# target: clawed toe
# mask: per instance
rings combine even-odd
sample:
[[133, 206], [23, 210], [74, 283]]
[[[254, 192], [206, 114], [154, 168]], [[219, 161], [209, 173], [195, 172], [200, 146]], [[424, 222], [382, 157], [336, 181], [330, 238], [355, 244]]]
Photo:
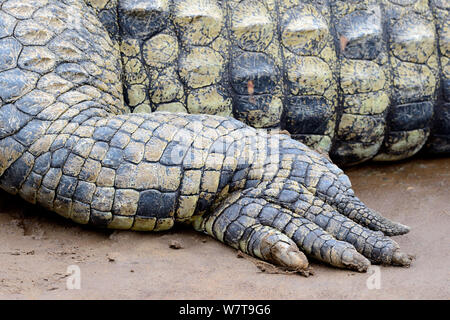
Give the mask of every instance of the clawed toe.
[[271, 247], [270, 252], [270, 259], [275, 263], [284, 267], [288, 270], [300, 272], [308, 273], [309, 264], [307, 259], [305, 255], [299, 250], [295, 244], [290, 244], [280, 241]]
[[398, 250], [396, 251], [395, 251], [392, 257], [392, 264], [395, 265], [407, 267], [411, 267], [410, 266], [412, 262], [415, 258], [415, 256], [404, 253], [399, 250]]
[[351, 249], [346, 249], [348, 250], [345, 250], [342, 256], [342, 262], [345, 267], [360, 272], [367, 272], [367, 271], [371, 264], [369, 260], [355, 250]]

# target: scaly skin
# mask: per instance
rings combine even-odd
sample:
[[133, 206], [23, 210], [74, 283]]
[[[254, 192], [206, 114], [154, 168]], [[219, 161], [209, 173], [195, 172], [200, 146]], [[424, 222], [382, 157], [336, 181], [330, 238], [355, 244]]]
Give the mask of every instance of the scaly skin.
[[119, 54], [117, 49], [92, 11], [80, 0], [34, 0], [29, 2], [0, 1], [1, 30], [10, 43], [1, 50], [7, 53], [0, 61], [0, 187], [34, 204], [38, 204], [78, 223], [121, 229], [144, 231], [168, 230], [176, 223], [185, 223], [251, 255], [297, 271], [308, 273], [307, 255], [335, 266], [365, 271], [371, 262], [396, 265], [409, 265], [411, 260], [388, 235], [408, 233], [408, 227], [390, 221], [364, 205], [354, 194], [347, 176], [326, 158], [287, 136], [254, 129], [234, 119], [217, 116], [177, 114], [161, 112], [150, 114], [129, 114], [121, 99], [120, 59], [109, 59]]
[[228, 115], [257, 128], [280, 127], [290, 132], [293, 137], [313, 148], [330, 152], [330, 157], [340, 165], [349, 165], [369, 160], [390, 161], [409, 158], [422, 149], [436, 153], [450, 153], [450, 49], [449, 2], [440, 0], [323, 0], [111, 0], [107, 1], [85, 0], [96, 9], [100, 18], [120, 46], [124, 72], [124, 96], [131, 109], [137, 112], [164, 111]]

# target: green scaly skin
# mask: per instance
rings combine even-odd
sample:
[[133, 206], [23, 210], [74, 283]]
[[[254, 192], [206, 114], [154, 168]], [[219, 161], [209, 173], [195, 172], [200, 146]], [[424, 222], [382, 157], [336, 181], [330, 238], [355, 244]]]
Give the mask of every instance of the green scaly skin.
[[279, 128], [289, 131], [292, 137], [317, 150], [324, 150], [338, 165], [350, 165], [369, 160], [380, 161], [394, 161], [410, 157], [421, 151], [444, 154], [450, 152], [450, 3], [442, 0], [323, 0], [112, 0], [106, 1], [86, 0], [95, 10], [120, 48], [124, 74], [123, 80], [125, 100], [133, 112], [168, 111], [232, 116], [255, 128]]
[[274, 134], [249, 127], [235, 119], [217, 116], [179, 114], [160, 112], [149, 114], [129, 114], [122, 100], [121, 67], [118, 50], [93, 11], [80, 0], [34, 0], [26, 3], [19, 1], [0, 1], [1, 30], [10, 43], [1, 50], [10, 50], [0, 60], [2, 68], [8, 67], [0, 73], [0, 187], [10, 193], [19, 195], [27, 201], [44, 207], [78, 223], [123, 230], [154, 231], [170, 229], [175, 223], [187, 223], [221, 241], [258, 258], [307, 274], [309, 269], [306, 255], [334, 266], [364, 271], [373, 263], [409, 266], [411, 260], [389, 236], [403, 234], [409, 230], [406, 226], [390, 221], [364, 205], [354, 194], [347, 176], [326, 158], [286, 135]]

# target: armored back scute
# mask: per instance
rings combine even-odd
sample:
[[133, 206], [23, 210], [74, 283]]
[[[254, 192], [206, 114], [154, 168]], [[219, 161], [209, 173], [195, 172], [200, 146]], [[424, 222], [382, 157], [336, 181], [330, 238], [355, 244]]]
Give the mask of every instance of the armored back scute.
[[450, 11], [450, 5], [449, 1], [443, 0], [431, 0], [430, 2], [433, 12], [435, 20], [438, 39], [438, 46], [440, 73], [440, 86], [438, 93], [437, 102], [434, 111], [433, 124], [430, 138], [427, 147], [430, 152], [439, 153], [450, 153]]
[[340, 90], [336, 137], [331, 154], [336, 161], [342, 163], [353, 163], [373, 158], [379, 151], [383, 143], [386, 131], [386, 116], [391, 100], [391, 77], [386, 35], [383, 31], [384, 23], [382, 5], [377, 1], [333, 1], [332, 7], [336, 29], [336, 46], [339, 62], [339, 78]]
[[340, 164], [353, 164], [368, 160], [387, 161], [403, 159], [414, 155], [428, 142], [426, 150], [437, 153], [449, 152], [450, 119], [449, 110], [448, 5], [445, 1], [355, 0], [350, 1], [266, 0], [121, 0], [101, 1], [85, 0], [96, 8], [99, 16], [121, 47], [125, 100], [134, 112], [164, 111], [230, 115], [256, 128], [280, 128], [289, 131], [293, 137], [315, 148], [330, 152], [331, 157]]

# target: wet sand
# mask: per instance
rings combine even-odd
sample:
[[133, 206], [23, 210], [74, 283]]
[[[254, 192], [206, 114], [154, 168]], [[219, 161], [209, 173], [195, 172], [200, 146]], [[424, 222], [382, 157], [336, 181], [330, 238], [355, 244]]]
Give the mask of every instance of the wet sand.
[[[395, 238], [405, 252], [416, 255], [416, 259], [410, 268], [384, 267], [375, 270], [380, 277], [379, 288], [368, 289], [367, 282], [373, 273], [359, 273], [337, 269], [312, 261], [316, 274], [308, 278], [297, 275], [269, 274], [258, 269], [252, 261], [238, 258], [236, 251], [207, 236], [183, 228], [163, 233], [140, 233], [120, 231], [97, 230], [76, 225], [44, 210], [31, 206], [19, 199], [0, 191], [0, 299], [228, 299], [450, 299], [450, 158], [424, 159], [420, 158], [401, 163], [384, 165], [366, 165], [346, 170], [350, 177], [357, 195], [371, 207], [378, 210], [391, 219], [409, 225], [412, 229], [409, 234]], [[81, 290], [67, 290], [67, 267], [76, 265], [81, 273]], [[184, 248], [176, 250], [169, 248], [169, 242], [177, 240]]]

